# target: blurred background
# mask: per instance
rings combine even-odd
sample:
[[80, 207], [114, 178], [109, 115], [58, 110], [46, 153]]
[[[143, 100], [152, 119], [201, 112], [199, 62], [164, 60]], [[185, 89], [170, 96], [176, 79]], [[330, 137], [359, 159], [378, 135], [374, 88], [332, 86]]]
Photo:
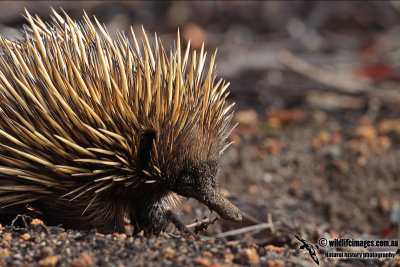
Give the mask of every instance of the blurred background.
[[[400, 2], [392, 1], [265, 1], [175, 2], [163, 1], [151, 2], [99, 1], [9, 2], [1, 1], [0, 6], [0, 35], [10, 38], [18, 38], [22, 31], [24, 7], [45, 21], [50, 21], [51, 6], [57, 10], [61, 7], [74, 19], [81, 20], [83, 8], [91, 18], [94, 14], [113, 36], [117, 30], [128, 32], [131, 24], [137, 33], [143, 24], [148, 33], [157, 32], [166, 47], [173, 47], [178, 26], [185, 43], [190, 39], [194, 49], [199, 49], [203, 41], [210, 55], [218, 46], [217, 65], [218, 75], [231, 82], [229, 100], [236, 103], [235, 121], [240, 123], [230, 138], [235, 142], [225, 154], [221, 163], [220, 180], [224, 191], [243, 211], [245, 220], [241, 223], [219, 222], [207, 231], [223, 238], [240, 238], [261, 244], [292, 244], [293, 233], [300, 233], [311, 241], [323, 236], [327, 238], [369, 236], [392, 238], [398, 237], [398, 225], [400, 221], [400, 155], [399, 151], [400, 129], [400, 59]], [[190, 201], [184, 203], [182, 213], [187, 223], [210, 213], [200, 205]], [[244, 226], [261, 226], [255, 230], [240, 231]], [[225, 234], [231, 229], [240, 229], [233, 234]]]

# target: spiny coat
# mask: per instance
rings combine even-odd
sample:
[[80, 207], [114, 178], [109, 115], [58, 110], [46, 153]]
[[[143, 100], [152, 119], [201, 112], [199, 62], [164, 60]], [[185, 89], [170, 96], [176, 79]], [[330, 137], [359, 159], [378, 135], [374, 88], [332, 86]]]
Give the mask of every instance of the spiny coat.
[[20, 42], [1, 39], [0, 86], [0, 214], [23, 212], [26, 207], [44, 216], [51, 222], [60, 223], [67, 227], [82, 229], [96, 228], [102, 232], [125, 231], [127, 217], [137, 232], [143, 230], [148, 234], [156, 234], [165, 229], [168, 222], [165, 213], [176, 205], [176, 194], [197, 199], [226, 219], [241, 220], [240, 211], [220, 194], [216, 177], [219, 157], [228, 145], [227, 136], [231, 130], [232, 106], [226, 103], [228, 84], [221, 80], [216, 83], [215, 64], [216, 53], [211, 58], [207, 71], [205, 70], [206, 54], [203, 46], [198, 56], [190, 50], [190, 42], [182, 57], [179, 32], [175, 49], [167, 54], [160, 40], [155, 35], [155, 43], [152, 48], [144, 30], [141, 48], [131, 27], [132, 46], [125, 35], [119, 33], [116, 40], [112, 40], [104, 27], [95, 19], [100, 34], [85, 13], [81, 22], [75, 22], [67, 15], [61, 16], [53, 10], [52, 24], [45, 23], [38, 17], [32, 17], [26, 10], [26, 18], [30, 25], [25, 27], [24, 39]]

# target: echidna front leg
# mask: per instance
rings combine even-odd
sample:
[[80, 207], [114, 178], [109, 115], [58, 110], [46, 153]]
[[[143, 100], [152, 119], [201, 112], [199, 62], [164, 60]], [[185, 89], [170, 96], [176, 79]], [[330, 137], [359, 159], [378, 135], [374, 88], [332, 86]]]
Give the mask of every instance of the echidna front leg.
[[139, 201], [135, 201], [134, 206], [131, 210], [131, 214], [130, 219], [131, 219], [131, 223], [134, 227], [134, 234], [138, 234], [143, 229], [146, 236], [157, 235], [162, 231], [168, 226], [169, 220], [167, 214], [171, 207], [162, 199], [147, 198], [147, 199]]

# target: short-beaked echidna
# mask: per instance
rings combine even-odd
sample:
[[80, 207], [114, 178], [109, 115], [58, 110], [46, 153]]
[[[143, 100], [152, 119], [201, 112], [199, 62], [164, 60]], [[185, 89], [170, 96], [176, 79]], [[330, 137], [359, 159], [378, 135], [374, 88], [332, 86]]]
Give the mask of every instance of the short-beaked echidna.
[[52, 222], [60, 223], [67, 227], [83, 229], [97, 228], [101, 232], [124, 232], [128, 217], [136, 232], [143, 230], [148, 234], [156, 234], [165, 229], [168, 222], [166, 214], [175, 204], [178, 195], [199, 200], [224, 218], [232, 220], [241, 220], [240, 211], [221, 195], [216, 177], [219, 157], [228, 145], [227, 136], [231, 130], [232, 106], [226, 102], [228, 84], [221, 80], [216, 81], [215, 53], [206, 69], [206, 54], [203, 47], [197, 57], [196, 51], [190, 52], [190, 42], [185, 51], [181, 51], [179, 31], [175, 49], [167, 53], [157, 36], [152, 46], [143, 29], [142, 43], [140, 47], [131, 27], [132, 46], [125, 34], [119, 33], [116, 40], [112, 40], [104, 27], [95, 19], [97, 30], [85, 13], [81, 22], [75, 22], [65, 13], [63, 17], [53, 10], [52, 22], [48, 24], [26, 12], [26, 17], [29, 25], [24, 28], [23, 40], [13, 41], [1, 38], [0, 85], [0, 214], [21, 212], [27, 207], [43, 215]]

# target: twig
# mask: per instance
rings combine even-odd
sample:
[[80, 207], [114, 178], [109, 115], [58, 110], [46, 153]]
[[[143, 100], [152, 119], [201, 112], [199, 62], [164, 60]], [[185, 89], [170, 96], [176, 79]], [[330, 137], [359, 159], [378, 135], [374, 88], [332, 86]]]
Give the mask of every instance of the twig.
[[319, 67], [314, 66], [286, 50], [282, 50], [278, 55], [280, 60], [283, 64], [296, 72], [301, 74], [309, 78], [331, 87], [347, 93], [357, 93], [369, 91], [373, 89], [369, 83], [365, 80], [361, 79], [357, 79], [351, 76], [344, 77], [343, 75], [339, 77], [337, 72], [332, 71], [328, 71], [323, 69]]
[[23, 215], [19, 214], [12, 220], [11, 225], [12, 226], [16, 228], [17, 229], [22, 229], [18, 227], [15, 227], [15, 222], [16, 223], [18, 219], [22, 219], [21, 220], [23, 224], [25, 229], [28, 229], [28, 225], [25, 218], [27, 216], [23, 214], [21, 214]]
[[369, 100], [368, 105], [368, 109], [366, 113], [366, 116], [371, 120], [369, 121], [374, 121], [376, 118], [378, 114], [380, 109], [381, 109], [382, 101], [376, 97], [371, 97]]
[[268, 218], [268, 222], [271, 226], [271, 231], [273, 234], [276, 230], [273, 223], [272, 218], [272, 214], [270, 213], [268, 213], [267, 218]]
[[261, 223], [263, 224], [254, 225], [237, 229], [221, 233], [216, 235], [215, 238], [222, 238], [224, 237], [236, 235], [252, 231], [258, 230], [258, 231], [266, 229], [273, 227], [274, 226], [269, 223]]
[[210, 221], [210, 219], [211, 218], [207, 217], [202, 220], [203, 221], [193, 223], [185, 226], [189, 229], [189, 228], [194, 227], [194, 233], [198, 234], [199, 233], [202, 231], [203, 231], [207, 230], [209, 225], [213, 225], [216, 221], [220, 219], [221, 218], [217, 217]]
[[[203, 223], [208, 223], [210, 222], [210, 218], [208, 217], [204, 218], [203, 220], [195, 222], [191, 224], [186, 225], [187, 228], [192, 228], [197, 226]], [[216, 220], [218, 218], [217, 216]], [[213, 222], [215, 220], [214, 218]]]
[[176, 213], [170, 210], [168, 210], [166, 214], [170, 221], [171, 222], [172, 222], [179, 231], [188, 233], [189, 234], [194, 236], [196, 240], [199, 240], [201, 238], [191, 230], [185, 226], [176, 214]]
[[244, 218], [250, 221], [255, 224], [259, 224], [264, 223], [261, 220], [243, 211], [241, 211], [243, 218]]
[[359, 78], [349, 75], [342, 75], [338, 72], [325, 70], [323, 68], [315, 66], [296, 56], [287, 50], [284, 50], [279, 53], [279, 58], [282, 64], [283, 64], [294, 71], [304, 76], [338, 90], [343, 93], [363, 95], [369, 99], [375, 98], [371, 112], [370, 116], [373, 118], [378, 110], [373, 110], [380, 107], [381, 103], [383, 105], [389, 106], [389, 108], [398, 110], [400, 99], [400, 91], [396, 89], [376, 88], [366, 79]]

